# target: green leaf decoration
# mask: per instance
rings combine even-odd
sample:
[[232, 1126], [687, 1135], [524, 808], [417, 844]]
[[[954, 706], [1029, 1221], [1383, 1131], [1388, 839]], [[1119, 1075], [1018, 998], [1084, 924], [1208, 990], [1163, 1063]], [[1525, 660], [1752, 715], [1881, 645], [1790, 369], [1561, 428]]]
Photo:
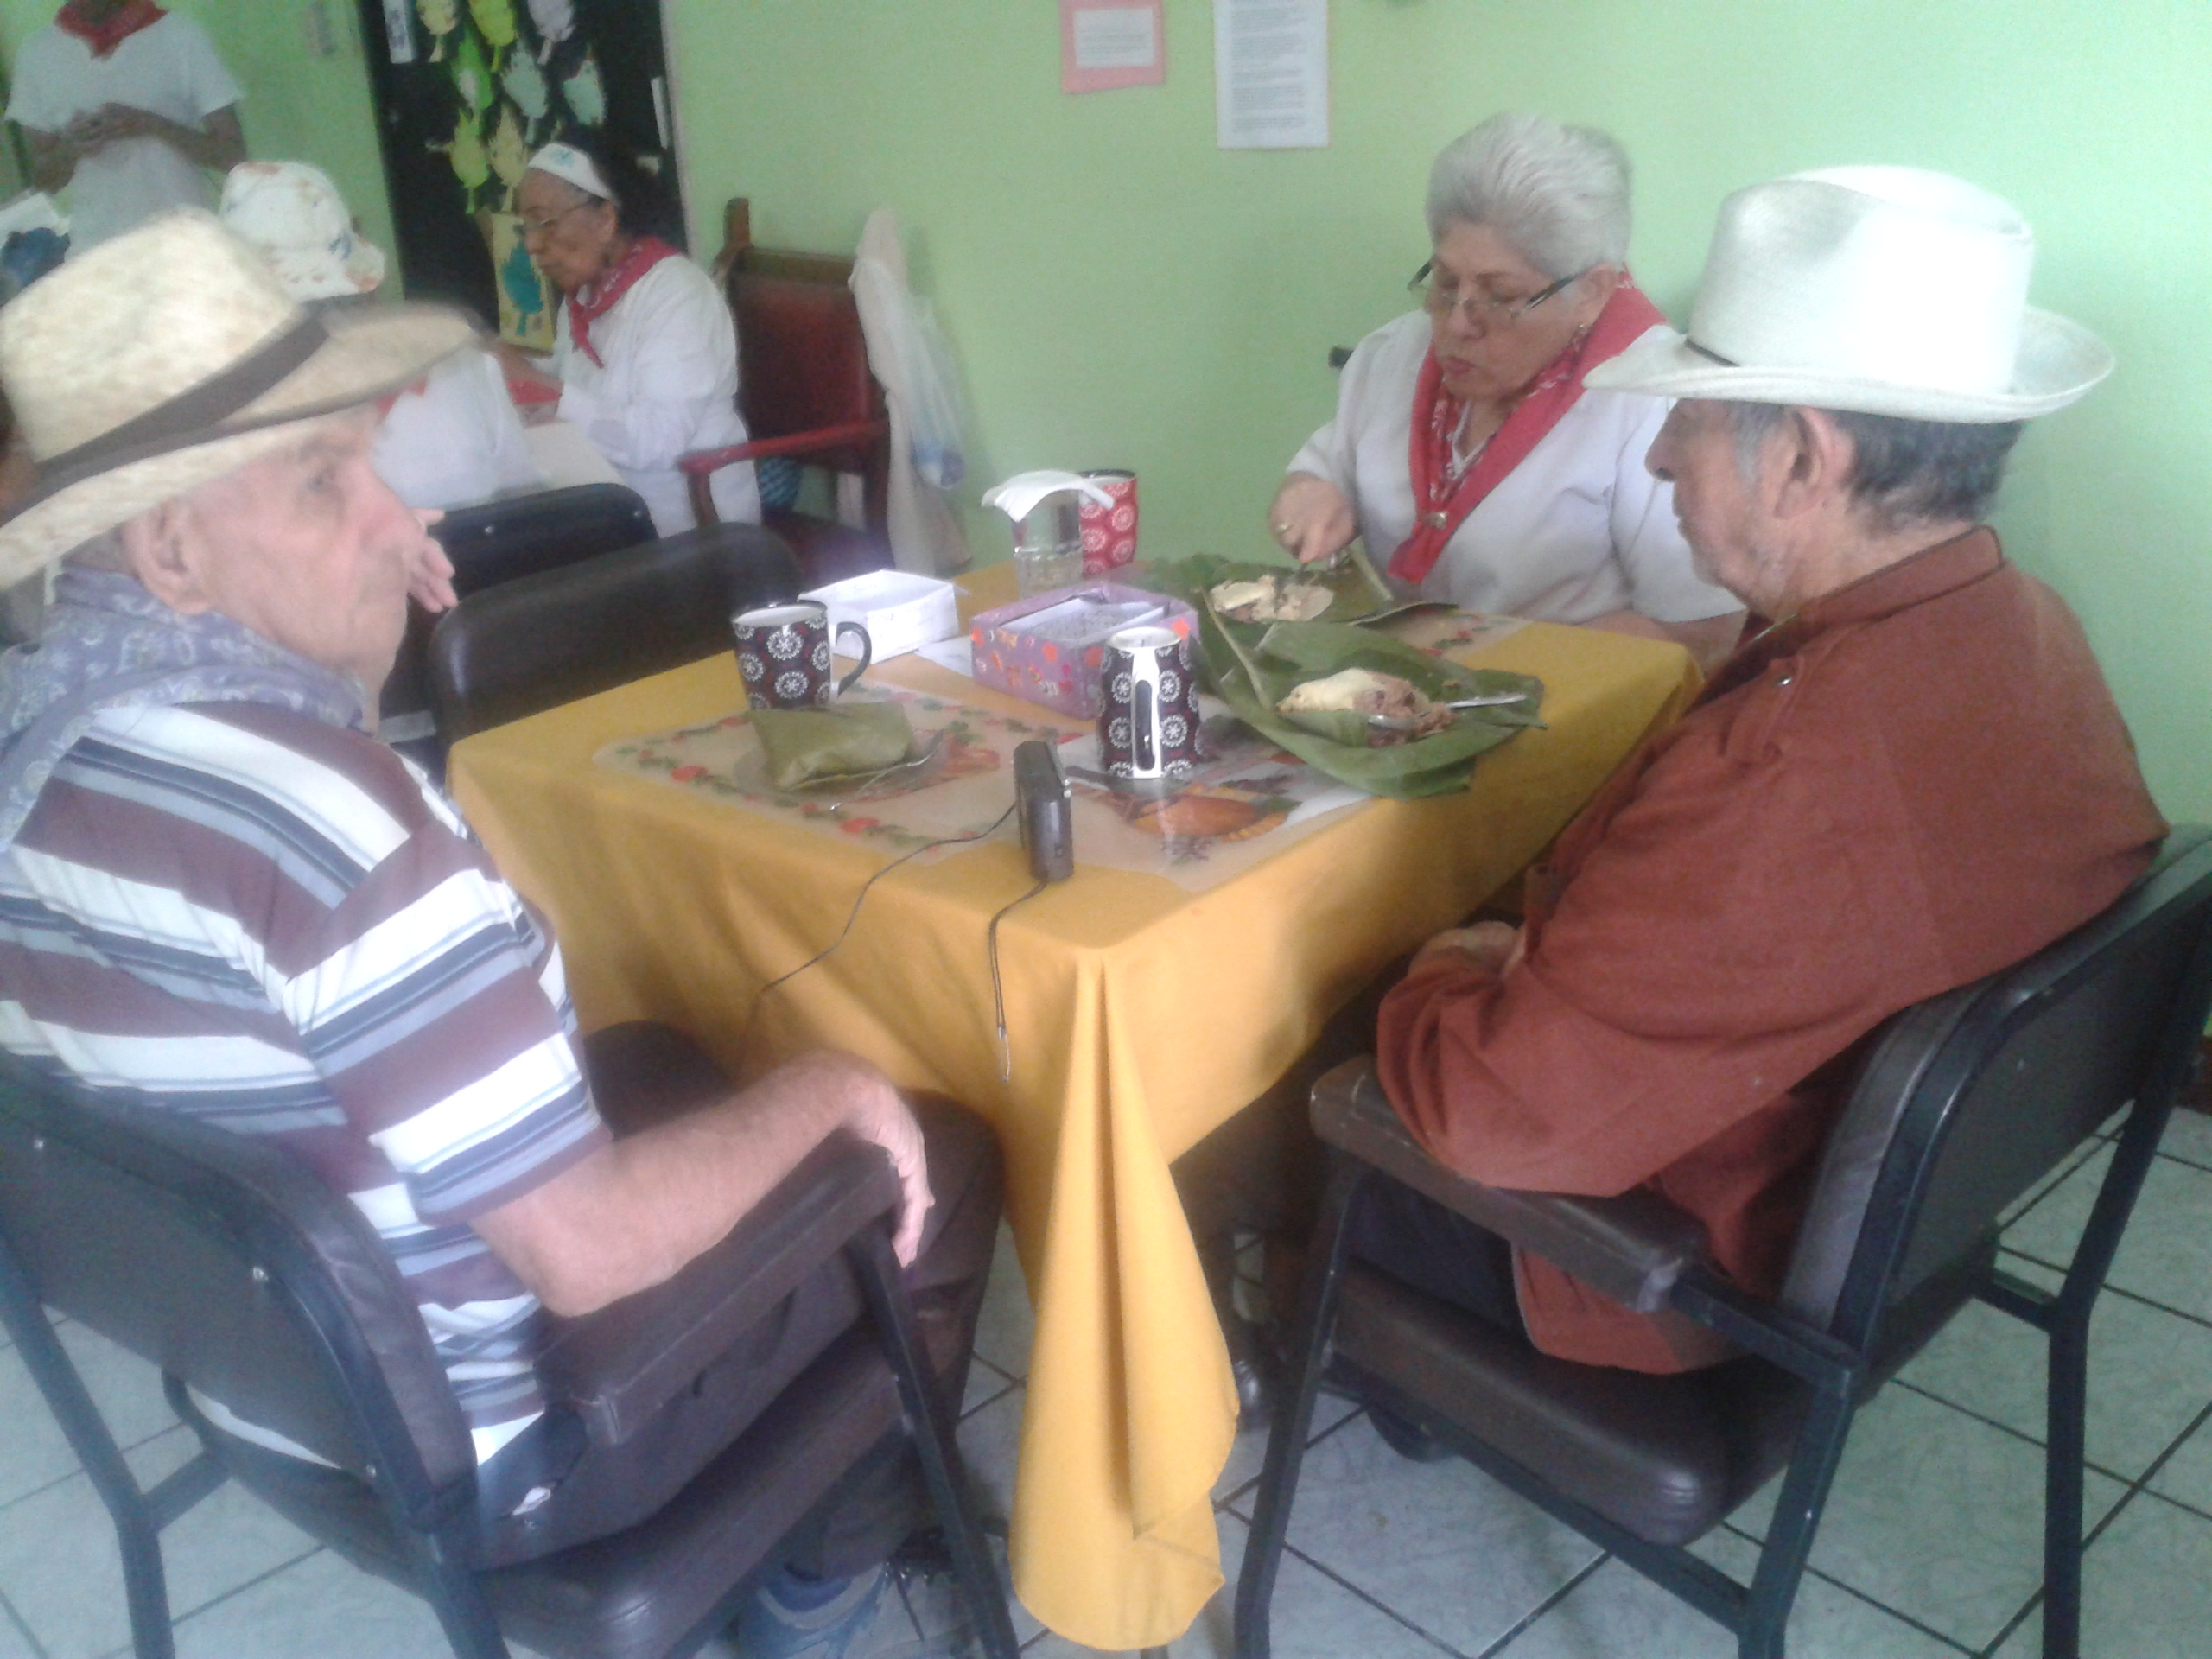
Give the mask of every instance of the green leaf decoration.
[[517, 39], [517, 21], [511, 0], [469, 0], [470, 11], [486, 43], [498, 51], [512, 46]]
[[563, 83], [563, 91], [570, 110], [579, 122], [589, 128], [603, 124], [606, 111], [604, 87], [594, 57], [587, 54], [581, 67]]
[[525, 53], [512, 55], [503, 74], [503, 86], [529, 122], [533, 124], [543, 118], [550, 106], [550, 91], [537, 61]]
[[493, 82], [476, 37], [471, 31], [460, 32], [452, 59], [451, 76], [466, 107], [472, 112], [482, 111], [493, 96]]

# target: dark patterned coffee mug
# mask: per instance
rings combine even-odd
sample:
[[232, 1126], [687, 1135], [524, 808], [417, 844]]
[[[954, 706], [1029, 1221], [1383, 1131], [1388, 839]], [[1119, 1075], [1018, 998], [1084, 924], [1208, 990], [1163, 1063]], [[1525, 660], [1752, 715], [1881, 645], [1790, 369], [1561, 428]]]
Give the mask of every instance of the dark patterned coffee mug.
[[1198, 758], [1198, 717], [1196, 685], [1185, 639], [1170, 628], [1142, 626], [1123, 629], [1109, 636], [1103, 647], [1102, 664], [1103, 702], [1098, 729], [1102, 761], [1111, 774], [1126, 778], [1178, 779], [1190, 776]]
[[865, 626], [856, 621], [842, 621], [836, 629], [836, 635], [857, 634], [859, 664], [840, 682], [832, 673], [832, 634], [826, 607], [817, 601], [799, 601], [741, 613], [731, 619], [737, 660], [750, 702], [755, 706], [790, 710], [828, 704], [853, 684], [870, 664], [873, 646]]

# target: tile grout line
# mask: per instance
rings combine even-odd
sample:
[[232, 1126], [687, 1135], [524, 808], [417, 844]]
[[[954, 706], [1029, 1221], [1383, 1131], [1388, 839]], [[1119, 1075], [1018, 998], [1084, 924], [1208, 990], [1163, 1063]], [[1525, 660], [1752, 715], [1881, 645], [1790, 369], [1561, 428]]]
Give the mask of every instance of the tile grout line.
[[[1906, 1624], [1926, 1636], [1963, 1654], [1972, 1655], [1975, 1651], [1947, 1634], [1812, 1564], [1808, 1560], [1802, 1573]], [[1764, 1554], [1764, 1541], [1753, 1536], [1726, 1519], [1720, 1523], [1721, 1529]]]
[[2039, 1586], [2028, 1598], [2024, 1605], [2000, 1630], [1991, 1643], [1980, 1650], [1977, 1659], [1989, 1659], [2004, 1647], [2012, 1636], [2042, 1605], [2044, 1592]]
[[[71, 1466], [67, 1471], [41, 1484], [21, 1492], [0, 1503], [0, 1516], [30, 1499], [51, 1491], [74, 1478], [83, 1477], [88, 1479], [80, 1460], [70, 1448]], [[179, 1419], [166, 1427], [118, 1449], [119, 1453], [125, 1457], [175, 1431], [188, 1427]]]
[[2024, 1219], [2069, 1179], [2111, 1144], [2100, 1134], [2093, 1134], [2076, 1147], [2058, 1167], [2047, 1173], [2041, 1186], [2033, 1190], [2018, 1211], [2002, 1222], [1999, 1228], [2000, 1236]]
[[22, 1638], [35, 1659], [48, 1659], [48, 1650], [3, 1592], [0, 1592], [0, 1610]]
[[[1230, 1507], [1255, 1490], [1264, 1476], [1264, 1470], [1262, 1474], [1254, 1476], [1213, 1503], [1213, 1508], [1217, 1515], [1226, 1510], [1248, 1525], [1251, 1524], [1252, 1518]], [[1364, 1408], [1356, 1407], [1331, 1426], [1311, 1437], [1306, 1444], [1306, 1452], [1310, 1452], [1325, 1440], [1335, 1434], [1362, 1416]]]
[[1450, 1644], [1323, 1563], [1291, 1545], [1286, 1537], [1281, 1554], [1296, 1558], [1352, 1596], [1427, 1641], [1453, 1659], [1475, 1659], [1463, 1650]]
[[325, 1551], [327, 1546], [318, 1542], [300, 1554], [276, 1565], [181, 1613], [172, 1611], [172, 1627], [179, 1626], [191, 1619], [266, 1582]]
[[[2116, 1295], [2205, 1328], [2212, 1329], [2212, 1319], [2163, 1303], [2147, 1295], [2116, 1284], [2108, 1280], [2098, 1288], [2100, 1295]], [[2067, 1268], [2013, 1245], [2001, 1244], [2001, 1251], [2063, 1277]]]
[[[2086, 1552], [2139, 1493], [2148, 1492], [2152, 1497], [2164, 1498], [2164, 1494], [2151, 1491], [2149, 1484], [2182, 1447], [2212, 1416], [2212, 1404], [2208, 1404], [2151, 1465], [2083, 1540], [2082, 1549]], [[2192, 1505], [2183, 1503], [2178, 1506], [2191, 1513], [2198, 1513]]]
[[[265, 1570], [246, 1581], [217, 1595], [181, 1615], [172, 1611], [171, 1626], [173, 1630], [191, 1618], [257, 1586], [325, 1551], [327, 1547], [319, 1543], [301, 1554]], [[131, 1659], [136, 1650], [134, 1639], [103, 1656], [101, 1659]]]
[[[1905, 1389], [2044, 1452], [2047, 1443], [2025, 1431], [1936, 1393], [1924, 1386], [1901, 1376], [1891, 1377], [1891, 1385]], [[2083, 1469], [2098, 1473], [2124, 1487], [2133, 1485], [2135, 1479], [2084, 1457]]]
[[1494, 1659], [1545, 1616], [1555, 1608], [1613, 1557], [1610, 1552], [1601, 1549], [1594, 1559], [1548, 1596], [1512, 1628], [1481, 1653], [1476, 1659]]

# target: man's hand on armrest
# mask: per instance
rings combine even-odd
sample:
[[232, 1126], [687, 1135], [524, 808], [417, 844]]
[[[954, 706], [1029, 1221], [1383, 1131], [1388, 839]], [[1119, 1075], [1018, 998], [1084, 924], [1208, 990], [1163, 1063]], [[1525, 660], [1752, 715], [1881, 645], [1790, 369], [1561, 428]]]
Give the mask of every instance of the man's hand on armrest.
[[576, 1317], [665, 1280], [722, 1237], [831, 1132], [842, 1127], [885, 1149], [898, 1172], [905, 1194], [895, 1245], [902, 1263], [916, 1255], [931, 1198], [920, 1130], [897, 1091], [874, 1067], [850, 1057], [818, 1052], [790, 1062], [727, 1101], [608, 1145], [525, 1195], [475, 1219], [474, 1225], [495, 1254], [557, 1315]]

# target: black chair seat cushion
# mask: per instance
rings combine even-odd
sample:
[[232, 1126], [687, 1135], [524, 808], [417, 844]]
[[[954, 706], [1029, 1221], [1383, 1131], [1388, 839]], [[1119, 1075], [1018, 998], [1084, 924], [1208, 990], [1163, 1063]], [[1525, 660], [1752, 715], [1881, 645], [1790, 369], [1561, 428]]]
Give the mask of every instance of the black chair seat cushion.
[[[627, 1530], [482, 1577], [482, 1582], [503, 1633], [554, 1659], [657, 1659], [716, 1610], [726, 1592], [833, 1489], [848, 1469], [899, 1428], [900, 1413], [895, 1386], [868, 1328], [850, 1326], [774, 1403], [658, 1511]], [[368, 1488], [348, 1476], [218, 1436], [214, 1442], [229, 1471], [264, 1500], [359, 1567], [419, 1593], [418, 1575]]]
[[1345, 1270], [1334, 1351], [1341, 1362], [1388, 1382], [1438, 1418], [1487, 1443], [1571, 1498], [1655, 1544], [1687, 1544], [1707, 1531], [1785, 1465], [1807, 1403], [1804, 1386], [1764, 1361], [1744, 1357], [1703, 1370], [1658, 1376], [1559, 1359], [1532, 1350], [1524, 1338], [1406, 1287], [1387, 1275], [1354, 1262]]

